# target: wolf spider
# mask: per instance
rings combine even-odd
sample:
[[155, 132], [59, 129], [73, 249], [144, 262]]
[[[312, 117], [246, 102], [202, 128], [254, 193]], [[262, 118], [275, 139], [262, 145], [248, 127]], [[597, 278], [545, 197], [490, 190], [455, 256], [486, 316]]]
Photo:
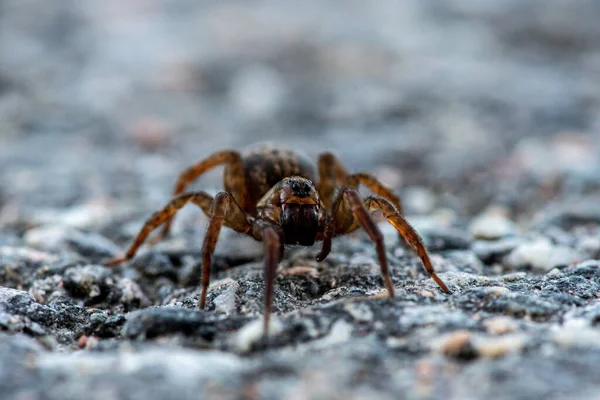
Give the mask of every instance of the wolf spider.
[[[363, 227], [375, 245], [382, 276], [390, 298], [394, 296], [394, 288], [389, 273], [382, 234], [368, 212], [379, 210], [418, 254], [426, 270], [445, 293], [449, 293], [448, 288], [435, 272], [421, 238], [403, 216], [400, 198], [371, 175], [364, 173], [349, 174], [338, 159], [328, 151], [318, 157], [318, 184], [314, 185], [315, 169], [311, 162], [287, 148], [260, 147], [241, 153], [231, 150], [218, 151], [180, 173], [171, 201], [148, 219], [124, 256], [107, 262], [106, 266], [113, 266], [131, 259], [152, 231], [163, 224], [160, 240], [168, 235], [174, 216], [188, 201], [196, 205], [210, 218], [202, 249], [202, 291], [198, 307], [204, 308], [209, 284], [211, 260], [221, 228], [224, 225], [238, 232], [247, 234], [264, 243], [265, 309], [263, 319], [263, 330], [267, 333], [271, 311], [273, 288], [276, 270], [285, 245], [311, 246], [317, 241], [322, 241], [322, 248], [316, 258], [321, 263], [329, 254], [333, 237], [349, 233]], [[202, 191], [184, 192], [187, 185], [209, 170], [221, 164], [225, 164], [224, 189], [213, 197]], [[374, 193], [363, 202], [358, 192], [359, 184], [366, 186]]]

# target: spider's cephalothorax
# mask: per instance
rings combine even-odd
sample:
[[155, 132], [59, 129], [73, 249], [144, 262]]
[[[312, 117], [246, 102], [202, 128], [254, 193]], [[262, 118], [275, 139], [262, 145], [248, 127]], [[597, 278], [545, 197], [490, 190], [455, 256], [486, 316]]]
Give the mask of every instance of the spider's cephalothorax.
[[[172, 200], [148, 219], [124, 257], [109, 261], [106, 265], [112, 266], [132, 258], [151, 232], [159, 226], [164, 225], [161, 237], [168, 235], [172, 220], [176, 212], [189, 202], [199, 206], [210, 219], [202, 250], [202, 290], [199, 306], [204, 309], [207, 294], [211, 261], [220, 231], [223, 225], [264, 242], [265, 254], [265, 278], [266, 282], [264, 328], [267, 333], [271, 309], [273, 285], [277, 266], [285, 244], [309, 246], [318, 241], [323, 241], [321, 252], [317, 256], [318, 261], [324, 260], [331, 248], [331, 241], [334, 236], [350, 233], [361, 227], [366, 231], [375, 244], [383, 278], [390, 297], [394, 297], [394, 287], [390, 278], [382, 235], [368, 212], [380, 210], [399, 233], [417, 252], [427, 271], [445, 293], [449, 292], [446, 286], [435, 273], [428, 254], [419, 235], [403, 217], [400, 199], [373, 176], [365, 173], [349, 174], [332, 153], [322, 153], [318, 161], [318, 182], [315, 186], [315, 169], [309, 160], [288, 149], [273, 147], [260, 147], [241, 153], [231, 150], [217, 152], [182, 172], [176, 184]], [[225, 190], [213, 197], [203, 191], [185, 192], [187, 185], [207, 171], [221, 164], [225, 164], [224, 181]], [[360, 184], [367, 186], [374, 194], [363, 201], [357, 191]]]

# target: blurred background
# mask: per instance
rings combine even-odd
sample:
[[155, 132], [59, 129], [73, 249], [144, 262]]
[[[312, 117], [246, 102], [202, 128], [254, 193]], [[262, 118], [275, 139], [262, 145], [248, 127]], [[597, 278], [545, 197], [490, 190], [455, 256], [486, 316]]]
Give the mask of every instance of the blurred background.
[[[486, 2], [476, 0], [422, 1], [259, 1], [131, 0], [82, 1], [0, 0], [0, 217], [5, 223], [16, 215], [88, 205], [85, 218], [96, 210], [99, 217], [112, 206], [126, 204], [145, 214], [166, 202], [179, 171], [224, 146], [239, 149], [263, 140], [292, 146], [315, 158], [321, 150], [337, 153], [352, 171], [372, 171], [404, 196], [408, 213], [428, 213], [437, 208], [448, 208], [459, 215], [472, 216], [492, 205], [503, 205], [515, 218], [527, 220], [551, 204], [571, 204], [583, 200], [599, 209], [600, 169], [600, 3], [595, 0], [501, 0]], [[220, 169], [203, 178], [199, 187], [220, 187]]]

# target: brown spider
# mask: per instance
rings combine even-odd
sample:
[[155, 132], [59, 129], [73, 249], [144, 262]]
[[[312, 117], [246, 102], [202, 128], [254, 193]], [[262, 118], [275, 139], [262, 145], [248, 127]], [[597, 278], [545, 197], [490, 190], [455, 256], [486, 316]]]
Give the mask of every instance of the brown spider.
[[[317, 261], [323, 261], [331, 250], [331, 241], [334, 236], [350, 233], [362, 227], [375, 243], [382, 274], [389, 296], [394, 297], [394, 287], [390, 278], [382, 235], [367, 211], [379, 210], [417, 252], [429, 274], [445, 293], [449, 293], [448, 288], [436, 274], [420, 236], [403, 217], [400, 199], [373, 176], [365, 173], [348, 174], [338, 159], [329, 152], [320, 155], [318, 161], [319, 182], [314, 185], [315, 171], [311, 162], [289, 149], [268, 147], [260, 147], [241, 153], [231, 150], [219, 151], [182, 172], [177, 182], [171, 201], [148, 219], [125, 255], [107, 262], [106, 266], [113, 266], [132, 258], [151, 232], [164, 223], [160, 238], [167, 237], [174, 216], [186, 203], [191, 202], [200, 207], [210, 219], [204, 240], [202, 252], [202, 290], [199, 307], [204, 309], [209, 284], [211, 260], [222, 225], [264, 242], [264, 272], [266, 283], [263, 324], [264, 332], [268, 332], [274, 282], [276, 269], [285, 244], [311, 246], [317, 241], [323, 241], [322, 249], [317, 256]], [[184, 192], [187, 185], [207, 171], [221, 164], [225, 164], [224, 181], [225, 190], [218, 193], [214, 198], [203, 191]], [[365, 185], [374, 193], [363, 202], [358, 192], [359, 183]]]

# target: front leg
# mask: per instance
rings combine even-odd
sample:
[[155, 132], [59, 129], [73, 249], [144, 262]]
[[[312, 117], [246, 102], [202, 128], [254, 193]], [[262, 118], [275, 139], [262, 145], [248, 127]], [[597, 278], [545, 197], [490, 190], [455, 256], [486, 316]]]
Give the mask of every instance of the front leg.
[[427, 251], [419, 234], [406, 220], [388, 199], [374, 195], [366, 199], [365, 206], [371, 211], [381, 210], [383, 214], [392, 225], [396, 228], [399, 233], [417, 253], [421, 259], [426, 270], [433, 280], [439, 285], [443, 292], [451, 293], [444, 282], [439, 278], [434, 269]]
[[267, 336], [269, 327], [270, 316], [272, 308], [272, 303], [274, 283], [276, 276], [276, 270], [282, 254], [283, 246], [282, 233], [280, 228], [271, 221], [264, 219], [256, 219], [253, 224], [251, 234], [255, 239], [263, 241], [264, 245], [264, 267], [265, 289], [263, 324], [263, 334]]
[[[346, 232], [340, 230], [340, 234], [350, 232], [354, 229], [356, 222], [365, 230], [375, 245], [382, 276], [390, 298], [394, 297], [395, 293], [394, 287], [390, 277], [387, 258], [384, 245], [383, 236], [381, 232], [367, 211], [357, 190], [353, 189], [343, 189], [341, 199], [349, 209], [350, 208], [355, 221], [354, 223], [348, 226]], [[338, 218], [348, 219], [348, 215], [342, 215], [338, 214]]]
[[209, 224], [204, 239], [202, 251], [202, 289], [199, 307], [204, 308], [205, 306], [208, 288], [210, 281], [210, 270], [212, 258], [223, 223], [228, 226], [239, 232], [245, 233], [249, 231], [251, 227], [245, 214], [230, 193], [222, 191], [217, 194], [213, 202]]

